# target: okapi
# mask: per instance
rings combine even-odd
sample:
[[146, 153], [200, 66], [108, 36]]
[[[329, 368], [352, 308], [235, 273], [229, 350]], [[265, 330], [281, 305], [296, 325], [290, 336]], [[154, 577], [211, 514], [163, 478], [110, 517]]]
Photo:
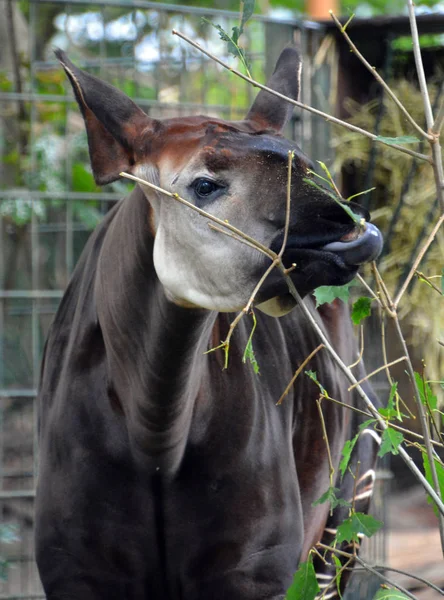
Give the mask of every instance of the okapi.
[[[73, 275], [50, 330], [44, 356], [39, 394], [40, 468], [36, 504], [36, 557], [48, 600], [282, 600], [301, 561], [319, 540], [330, 541], [337, 526], [348, 514], [346, 507], [330, 512], [328, 504], [312, 505], [330, 486], [327, 453], [316, 403], [320, 391], [309, 378], [301, 375], [281, 406], [275, 404], [298, 366], [319, 343], [276, 269], [266, 280], [256, 297], [257, 328], [253, 340], [259, 375], [241, 361], [252, 328], [247, 318], [240, 321], [231, 339], [229, 370], [223, 370], [223, 350], [206, 353], [224, 340], [235, 312], [243, 308], [271, 260], [265, 255], [209, 227], [207, 218], [146, 186], [139, 185], [108, 213], [90, 238]], [[306, 183], [310, 162], [297, 146], [280, 135], [294, 106], [262, 89], [243, 121], [234, 122], [200, 116], [157, 120], [149, 117], [122, 92], [74, 66], [60, 49], [55, 53], [67, 73], [86, 125], [92, 168], [98, 185], [115, 181], [124, 170], [176, 193], [242, 230], [265, 246], [278, 252], [284, 236], [288, 151], [293, 150], [289, 235], [282, 260], [286, 266], [296, 265], [290, 277], [315, 318], [348, 365], [357, 358], [347, 306], [338, 301], [316, 310], [310, 293], [319, 285], [341, 285], [353, 279], [360, 264], [375, 258], [381, 250], [381, 234], [371, 223], [360, 229], [330, 195]], [[360, 421], [351, 410], [324, 401], [323, 410], [333, 464], [337, 468], [344, 442], [355, 434]], [[356, 510], [367, 510], [374, 475], [375, 441], [371, 435], [361, 435], [352, 455], [351, 471], [361, 473], [356, 490]], [[267, 85], [293, 99], [298, 99], [302, 59], [294, 47], [285, 48]], [[317, 353], [309, 365], [332, 397], [350, 405], [357, 399], [325, 350]], [[315, 567], [322, 590], [331, 583], [334, 573], [320, 560]], [[345, 500], [353, 495], [354, 480], [350, 473], [336, 482]], [[368, 221], [369, 215], [356, 204], [352, 209]], [[326, 599], [337, 596], [336, 584], [328, 588]]]

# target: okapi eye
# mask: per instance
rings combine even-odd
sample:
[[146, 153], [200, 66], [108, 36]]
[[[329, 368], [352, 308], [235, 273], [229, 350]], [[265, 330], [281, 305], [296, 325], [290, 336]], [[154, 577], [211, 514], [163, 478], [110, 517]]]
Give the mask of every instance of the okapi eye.
[[200, 178], [193, 182], [193, 187], [196, 194], [201, 197], [207, 197], [222, 187], [210, 179]]

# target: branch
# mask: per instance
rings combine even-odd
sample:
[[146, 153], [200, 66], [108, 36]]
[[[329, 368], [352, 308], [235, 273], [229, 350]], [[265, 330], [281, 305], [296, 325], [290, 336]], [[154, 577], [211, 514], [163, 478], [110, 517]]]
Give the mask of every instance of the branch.
[[371, 66], [370, 64], [359, 51], [346, 32], [344, 28], [331, 9], [329, 13], [335, 23], [349, 45], [352, 51], [368, 70], [377, 80], [414, 128], [418, 131], [420, 135], [428, 140], [433, 140], [433, 135], [426, 132], [419, 126], [385, 81], [378, 73], [375, 67]]
[[354, 389], [357, 385], [359, 385], [367, 380], [376, 374], [382, 371], [387, 369], [392, 366], [400, 362], [408, 360], [407, 356], [404, 356], [397, 359], [390, 362], [391, 363], [386, 363], [373, 371], [360, 380], [355, 384], [351, 385], [348, 389], [348, 391], [350, 391]]
[[[430, 142], [432, 150], [433, 162], [433, 167], [438, 198], [442, 212], [444, 210], [444, 174], [442, 162], [442, 155], [438, 132], [434, 133], [434, 121], [432, 108], [426, 82], [420, 47], [419, 38], [413, 0], [408, 0], [408, 8], [414, 55], [419, 84], [423, 102], [426, 122], [429, 132], [433, 134], [433, 138]], [[442, 121], [442, 115], [439, 120]]]
[[279, 405], [281, 404], [293, 385], [296, 379], [304, 368], [308, 363], [315, 355], [319, 351], [324, 348], [324, 344], [320, 344], [314, 349], [298, 368], [292, 378], [288, 385], [276, 404]]
[[[440, 595], [444, 596], [444, 591], [430, 581], [424, 578], [402, 570], [395, 568], [390, 567], [383, 565], [372, 565], [373, 569], [377, 570], [388, 571], [394, 572], [408, 577], [421, 582], [438, 592]], [[367, 567], [357, 567], [351, 570], [358, 571], [365, 571]]]
[[444, 122], [444, 100], [442, 100], [441, 104], [436, 117], [435, 120], [434, 124], [432, 128], [432, 131], [434, 134], [439, 136]]
[[172, 33], [176, 35], [219, 64], [242, 79], [256, 87], [266, 91], [273, 95], [285, 100], [293, 105], [313, 113], [329, 122], [331, 122], [363, 135], [368, 138], [374, 141], [388, 146], [415, 157], [420, 160], [426, 161], [433, 165], [432, 157], [419, 153], [397, 144], [388, 144], [375, 135], [361, 128], [344, 121], [296, 100], [294, 100], [260, 83], [228, 65], [185, 35], [173, 29]]
[[[203, 216], [229, 230], [267, 254], [274, 260], [279, 259], [277, 266], [285, 279], [290, 293], [296, 301], [305, 317], [310, 323], [327, 350], [345, 376], [352, 384], [356, 384], [356, 390], [367, 408], [384, 431], [388, 426], [349, 368], [345, 364], [337, 353], [307, 306], [303, 301], [280, 258], [273, 252], [240, 230], [226, 222], [197, 207], [177, 194], [169, 192], [153, 184], [133, 175], [123, 172], [121, 176], [136, 181], [142, 185], [147, 186], [185, 205]], [[440, 513], [444, 516], [444, 504], [440, 497], [429, 483], [401, 444], [397, 449], [408, 467], [434, 501]]]
[[410, 593], [410, 592], [400, 585], [391, 580], [374, 568], [367, 563], [361, 558], [357, 555], [353, 555], [348, 552], [343, 551], [321, 543], [318, 543], [317, 546], [332, 553], [342, 556], [346, 558], [353, 558], [360, 563], [362, 567], [376, 575], [376, 576], [390, 585], [396, 588], [413, 600], [418, 600], [417, 597]]
[[402, 286], [393, 303], [393, 307], [395, 311], [403, 295], [407, 289], [409, 284], [415, 273], [420, 263], [434, 239], [436, 235], [444, 221], [444, 213], [443, 213], [436, 224], [433, 229], [419, 253], [416, 259], [413, 264], [411, 269]]

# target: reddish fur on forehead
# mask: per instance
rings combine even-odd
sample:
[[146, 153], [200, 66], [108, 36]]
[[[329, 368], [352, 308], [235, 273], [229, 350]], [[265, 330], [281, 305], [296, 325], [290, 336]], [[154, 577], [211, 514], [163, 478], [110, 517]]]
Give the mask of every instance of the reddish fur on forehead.
[[[159, 130], [154, 135], [147, 131], [147, 135], [141, 134], [141, 155], [155, 157], [160, 160], [165, 158], [172, 159], [180, 163], [188, 160], [192, 152], [196, 150], [198, 146], [207, 135], [215, 136], [215, 139], [210, 141], [207, 147], [207, 152], [215, 152], [215, 145], [211, 142], [217, 142], [217, 137], [229, 133], [257, 134], [262, 132], [257, 129], [257, 124], [248, 121], [230, 122], [218, 119], [201, 116], [193, 116], [182, 118], [172, 118], [161, 122]], [[229, 158], [229, 150], [221, 150], [225, 158]]]

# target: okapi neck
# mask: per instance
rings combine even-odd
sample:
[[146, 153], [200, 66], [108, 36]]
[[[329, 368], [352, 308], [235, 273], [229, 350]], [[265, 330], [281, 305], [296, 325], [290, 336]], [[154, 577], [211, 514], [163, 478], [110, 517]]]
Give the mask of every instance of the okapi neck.
[[107, 231], [99, 259], [95, 290], [97, 312], [104, 339], [110, 384], [123, 410], [134, 452], [152, 468], [172, 473], [181, 460], [189, 430], [195, 402], [207, 362], [205, 355], [217, 313], [199, 309], [191, 309], [178, 306], [167, 298], [155, 272], [152, 255], [154, 238], [149, 226], [150, 208], [142, 192], [136, 189], [122, 203]]

